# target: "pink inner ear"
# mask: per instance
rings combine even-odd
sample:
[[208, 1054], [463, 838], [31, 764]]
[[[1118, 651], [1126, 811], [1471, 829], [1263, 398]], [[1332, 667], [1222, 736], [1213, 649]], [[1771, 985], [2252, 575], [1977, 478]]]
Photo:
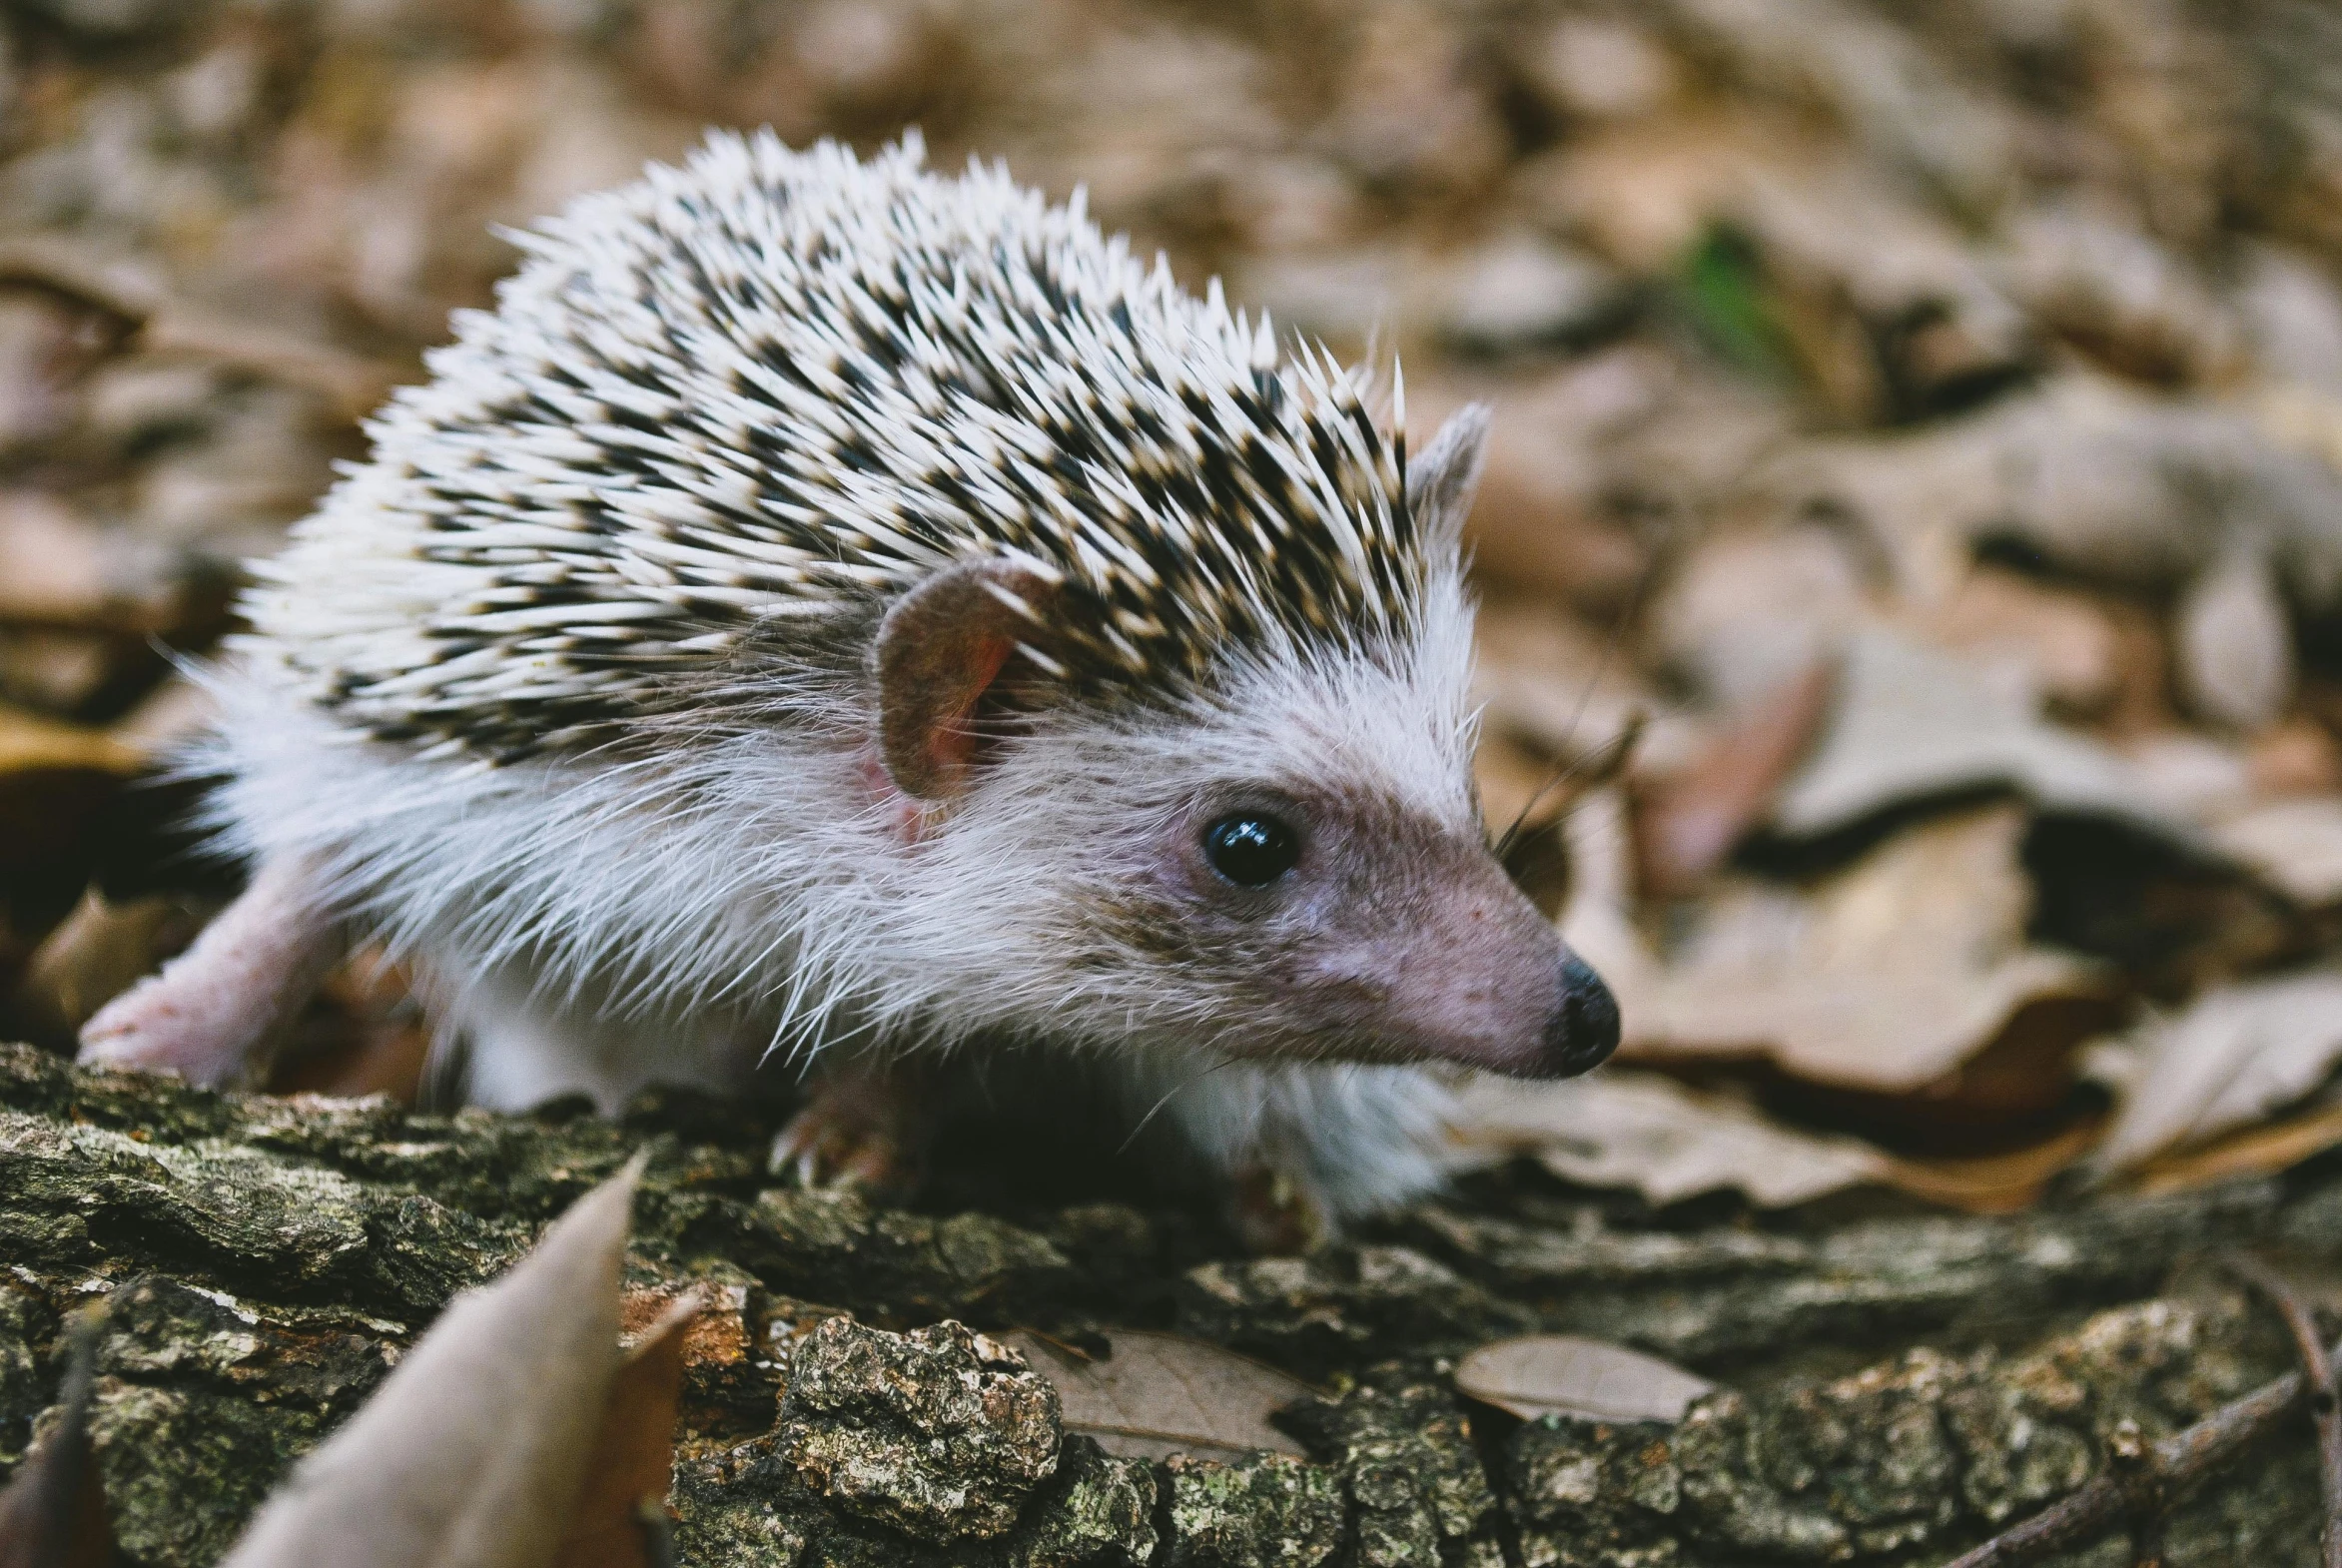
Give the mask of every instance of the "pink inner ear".
[[1014, 642], [1006, 636], [987, 635], [970, 638], [962, 686], [955, 703], [938, 709], [925, 745], [932, 777], [950, 788], [973, 766], [981, 734], [976, 712], [1014, 649]]
[[878, 682], [880, 754], [896, 786], [911, 797], [932, 801], [947, 799], [966, 786], [984, 740], [979, 709], [1020, 642], [1042, 625], [1057, 585], [1015, 561], [979, 560], [951, 566], [909, 592], [883, 617], [871, 657]]

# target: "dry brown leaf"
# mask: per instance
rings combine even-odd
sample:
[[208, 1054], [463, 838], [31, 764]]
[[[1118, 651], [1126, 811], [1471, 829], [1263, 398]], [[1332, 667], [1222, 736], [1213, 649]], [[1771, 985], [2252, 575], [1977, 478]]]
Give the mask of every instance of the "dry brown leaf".
[[1967, 572], [1945, 600], [1924, 610], [1916, 620], [1928, 639], [1983, 666], [2008, 666], [2017, 672], [2017, 681], [2054, 708], [2070, 714], [2095, 715], [2112, 708], [2123, 691], [2125, 651], [2121, 629], [2105, 605], [2085, 595], [2048, 588], [2014, 572], [1985, 566]]
[[2195, 715], [2233, 730], [2256, 731], [2277, 718], [2291, 694], [2294, 674], [2292, 627], [2266, 555], [2259, 550], [2237, 549], [2206, 570], [2185, 590], [2177, 610], [2174, 643], [2181, 686]]
[[27, 1024], [59, 1040], [71, 1040], [84, 1022], [106, 1003], [185, 947], [210, 911], [190, 908], [184, 901], [157, 895], [113, 903], [92, 887], [68, 917], [43, 942], [28, 961], [13, 1003]]
[[57, 1422], [32, 1449], [0, 1495], [0, 1568], [112, 1568], [117, 1560], [101, 1473], [89, 1439], [88, 1419], [93, 1389], [93, 1323], [86, 1317], [77, 1326]]
[[230, 1568], [550, 1568], [572, 1518], [619, 1362], [619, 1275], [640, 1157], [623, 1174], [586, 1194], [546, 1231], [536, 1247], [497, 1282], [457, 1297], [356, 1417], [301, 1463], [225, 1561]]
[[1560, 609], [1500, 598], [1483, 605], [1477, 621], [1473, 699], [1483, 707], [1489, 730], [1525, 741], [1546, 756], [1565, 763], [1588, 763], [1614, 748], [1638, 715], [1651, 712], [1658, 700], [1636, 674], [1629, 650]]
[[114, 632], [140, 638], [178, 631], [199, 609], [190, 576], [191, 562], [177, 551], [123, 531], [99, 528], [50, 494], [26, 489], [0, 490], [0, 621], [25, 625]]
[[1785, 96], [1822, 106], [1850, 128], [1861, 150], [1890, 169], [1914, 175], [1979, 209], [1990, 209], [2012, 180], [2020, 130], [2007, 109], [1947, 70], [1943, 61], [1877, 12], [1838, 0], [1673, 0], [1664, 13], [1731, 76], [1760, 94]]
[[1633, 299], [1620, 275], [1583, 253], [1533, 233], [1518, 233], [1496, 239], [1457, 257], [1417, 285], [1423, 297], [1421, 312], [1440, 341], [1468, 355], [1502, 355], [1545, 347], [1582, 347], [1619, 326]]
[[128, 777], [146, 760], [140, 751], [107, 731], [45, 719], [19, 710], [0, 708], [0, 776], [41, 772], [94, 772]]
[[2316, 971], [2215, 988], [2174, 1016], [2150, 1021], [2134, 1032], [2116, 1120], [2089, 1163], [2100, 1175], [2118, 1175], [2162, 1152], [2262, 1121], [2271, 1113], [2299, 1101], [2324, 1082], [2342, 1056], [2342, 972]]
[[1268, 1423], [1270, 1413], [1317, 1390], [1288, 1374], [1212, 1344], [1174, 1334], [1120, 1329], [1108, 1336], [1112, 1354], [1093, 1358], [1032, 1332], [1001, 1335], [1056, 1384], [1062, 1400], [1065, 1429], [1094, 1437], [1109, 1452], [1128, 1457], [1159, 1458], [1177, 1453], [1224, 1460], [1258, 1449], [1305, 1457], [1299, 1444]]
[[1962, 1159], [1892, 1160], [1886, 1176], [1887, 1183], [1912, 1195], [1965, 1211], [1986, 1214], [2015, 1212], [2040, 1201], [2053, 1179], [2080, 1160], [2096, 1142], [2104, 1127], [2103, 1118], [2085, 1116], [2032, 1145], [2001, 1153]]
[[1600, 1422], [1678, 1422], [1693, 1403], [1715, 1390], [1715, 1384], [1666, 1361], [1601, 1340], [1568, 1335], [1533, 1335], [1497, 1341], [1472, 1350], [1456, 1365], [1456, 1384], [1463, 1394], [1526, 1419], [1553, 1414]]
[[1762, 166], [1735, 191], [1727, 215], [1754, 243], [1776, 294], [1778, 312], [1819, 396], [1838, 413], [1849, 418], [1908, 417], [1970, 401], [2019, 376], [2033, 354], [2029, 323], [1979, 267], [1961, 234], [1906, 199], [1893, 181], [1851, 159], [1825, 159], [1808, 167]]
[[2243, 1176], [2276, 1175], [2342, 1144], [2342, 1104], [2328, 1104], [2264, 1126], [2243, 1129], [2189, 1150], [2157, 1157], [2136, 1171], [2125, 1185], [2146, 1196], [2194, 1189]]
[[1855, 634], [1849, 643], [1835, 710], [1818, 748], [1779, 794], [1773, 826], [1791, 836], [1814, 836], [1845, 828], [1894, 806], [1991, 788], [2013, 789], [2038, 806], [2117, 817], [2159, 834], [2179, 831], [2146, 794], [2126, 761], [2101, 745], [2036, 718], [2027, 695], [1997, 687], [1973, 663], [1879, 626]]
[[1703, 752], [1682, 770], [1636, 782], [1634, 831], [1644, 892], [1656, 898], [1686, 897], [1720, 869], [1745, 836], [1770, 814], [1777, 791], [1811, 748], [1828, 712], [1835, 680], [1835, 667], [1824, 661], [1789, 679], [1712, 737]]
[[[1791, 1075], [1845, 1088], [1902, 1095], [1936, 1085], [1984, 1048], [2032, 1004], [2096, 998], [2103, 984], [2095, 969], [2076, 958], [2028, 945], [2025, 934], [2032, 890], [2016, 857], [2026, 815], [2015, 805], [1997, 805], [1937, 819], [1898, 835], [1810, 893], [1756, 882], [1731, 885], [1717, 895], [1662, 975], [1625, 1011], [1628, 1052], [1658, 1058], [1763, 1056]], [[2095, 1026], [2094, 1009], [2080, 1009], [2068, 1022], [2076, 1030]], [[2034, 1041], [2030, 1050], [2054, 1054], [2056, 1041]]]
[[644, 1549], [644, 1523], [649, 1510], [662, 1510], [671, 1483], [675, 1432], [680, 1403], [686, 1336], [706, 1302], [700, 1290], [690, 1289], [670, 1300], [630, 1349], [613, 1377], [574, 1516], [552, 1561], [564, 1568], [655, 1568]]
[[1794, 525], [1724, 531], [1702, 542], [1677, 569], [1654, 605], [1653, 631], [1664, 656], [1719, 710], [1742, 712], [1840, 650], [1848, 635], [1868, 617], [1871, 593], [1864, 568], [1841, 536], [1822, 527]]
[[2301, 796], [2260, 803], [2220, 820], [2209, 829], [2210, 841], [2284, 895], [2309, 908], [2326, 908], [2342, 902], [2342, 794]]
[[1645, 568], [1647, 553], [1631, 534], [1603, 519], [1600, 501], [1606, 478], [1606, 447], [1619, 431], [1650, 415], [1671, 387], [1669, 365], [1645, 347], [1620, 347], [1529, 383], [1434, 382], [1420, 375], [1408, 381], [1408, 412], [1419, 438], [1426, 436], [1447, 413], [1478, 396], [1495, 394], [1494, 415], [1483, 478], [1466, 525], [1477, 579], [1550, 602], [1614, 602], [1631, 590]]
[[1621, 119], [1650, 113], [1675, 96], [1683, 84], [1683, 72], [1677, 61], [1645, 26], [1629, 18], [1566, 14], [1542, 25], [1514, 65], [1531, 91], [1556, 112], [1582, 119]]
[[2153, 384], [2225, 380], [2239, 370], [2246, 350], [2242, 325], [2191, 266], [2124, 219], [2107, 204], [2080, 200], [2020, 213], [2003, 227], [2005, 251], [1995, 272], [2006, 288], [2044, 325], [2117, 373]]
[[1534, 1085], [1475, 1077], [1460, 1088], [1449, 1121], [1449, 1144], [1443, 1156], [1454, 1169], [1469, 1169], [1527, 1156], [1563, 1179], [1593, 1187], [1634, 1189], [1655, 1204], [1667, 1204], [1719, 1189], [1739, 1190], [1763, 1208], [1787, 1207], [1852, 1187], [1886, 1180], [1892, 1164], [1879, 1151], [1854, 1140], [1811, 1135], [1778, 1125], [1745, 1105], [1693, 1092], [1660, 1075], [1613, 1070], [1581, 1080]]
[[2246, 759], [2251, 789], [2260, 797], [2312, 796], [2342, 793], [2342, 745], [2324, 724], [2310, 718], [2297, 716], [2271, 725], [2250, 738]]

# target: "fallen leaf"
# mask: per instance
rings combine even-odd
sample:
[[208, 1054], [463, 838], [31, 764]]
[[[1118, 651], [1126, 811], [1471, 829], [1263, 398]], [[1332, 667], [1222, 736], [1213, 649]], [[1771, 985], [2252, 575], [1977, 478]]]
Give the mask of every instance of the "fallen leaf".
[[1971, 663], [1875, 626], [1850, 638], [1833, 715], [1816, 750], [1783, 788], [1772, 820], [1776, 830], [1794, 837], [1816, 836], [1842, 829], [1896, 806], [1993, 788], [2013, 790], [2040, 807], [2115, 817], [2161, 834], [2180, 831], [2145, 793], [2127, 762], [2109, 749], [2038, 719], [2026, 694], [1994, 687]]
[[41, 772], [95, 772], [126, 776], [136, 771], [145, 761], [140, 751], [105, 731], [46, 719], [18, 710], [0, 708], [0, 776]]
[[123, 530], [98, 527], [52, 496], [38, 491], [0, 489], [0, 620], [16, 624], [111, 632], [141, 638], [178, 632], [207, 609], [190, 555]]
[[2214, 847], [2244, 865], [2277, 891], [2309, 908], [2326, 908], [2342, 902], [2342, 794], [2286, 798], [2255, 805], [2213, 824], [2208, 833]]
[[1175, 1453], [1222, 1460], [1260, 1449], [1305, 1458], [1302, 1447], [1267, 1421], [1274, 1410], [1318, 1391], [1286, 1373], [1201, 1340], [1144, 1330], [1118, 1330], [1107, 1336], [1112, 1354], [1090, 1358], [1040, 1335], [1022, 1331], [1001, 1336], [1055, 1383], [1062, 1399], [1065, 1430], [1090, 1435], [1112, 1454], [1158, 1459]]
[[2045, 1195], [2052, 1180], [2086, 1155], [2104, 1131], [2103, 1117], [2082, 1117], [2024, 1148], [1972, 1158], [1891, 1159], [1885, 1182], [1911, 1195], [1968, 1212], [1990, 1214], [2014, 1212], [2033, 1205]]
[[[2011, 803], [1952, 814], [1900, 833], [1809, 893], [1783, 885], [1740, 880], [1721, 889], [1707, 904], [1660, 976], [1625, 1014], [1628, 1053], [1658, 1059], [1758, 1057], [1799, 1078], [1849, 1089], [1904, 1095], [1939, 1085], [2036, 1005], [2099, 1000], [2104, 978], [2082, 959], [2031, 945], [2024, 936], [2033, 894], [2017, 855], [2027, 815]], [[2105, 1023], [2100, 1008], [2073, 1009], [2054, 1039], [2030, 1041], [2028, 1054], [2054, 1054]]]
[[1718, 1386], [1669, 1362], [1604, 1341], [1569, 1335], [1530, 1335], [1485, 1344], [1465, 1355], [1456, 1367], [1456, 1385], [1465, 1395], [1527, 1419], [1553, 1414], [1601, 1422], [1679, 1422], [1692, 1404]]
[[2193, 1148], [2157, 1157], [2135, 1171], [2125, 1186], [2148, 1196], [2194, 1189], [2243, 1176], [2277, 1175], [2342, 1144], [2342, 1104], [2326, 1104], [2267, 1125], [2241, 1129]]
[[2289, 698], [2293, 683], [2293, 628], [2274, 581], [2272, 565], [2261, 550], [2238, 548], [2206, 570], [2184, 592], [2176, 612], [2175, 643], [2178, 675], [2193, 712], [2231, 730], [2254, 731], [2275, 720]]
[[1562, 764], [1582, 764], [1601, 757], [1617, 745], [1637, 716], [1658, 706], [1658, 699], [1635, 674], [1632, 655], [1616, 636], [1596, 632], [1579, 619], [1559, 610], [1497, 599], [1483, 606], [1478, 618], [1472, 698], [1482, 706], [1489, 730], [1514, 737]]
[[618, 1276], [640, 1157], [621, 1175], [578, 1199], [522, 1260], [495, 1282], [457, 1297], [356, 1417], [302, 1462], [226, 1559], [226, 1568], [550, 1568], [572, 1520], [619, 1363]]
[[1497, 356], [1545, 347], [1581, 348], [1624, 325], [1634, 297], [1621, 276], [1577, 250], [1532, 233], [1502, 237], [1457, 258], [1419, 286], [1427, 297], [1423, 313], [1440, 340], [1465, 355]]
[[2148, 1021], [2134, 1033], [2127, 1082], [2117, 1084], [2122, 1100], [2114, 1123], [2089, 1162], [2099, 1175], [2117, 1175], [2164, 1151], [2264, 1120], [2269, 1114], [2301, 1100], [2326, 1079], [2342, 1056], [2342, 972], [2314, 972], [2215, 987], [2174, 1016]]
[[187, 946], [210, 911], [190, 908], [185, 901], [157, 895], [113, 902], [93, 887], [32, 955], [17, 988], [13, 1008], [28, 1027], [61, 1042], [72, 1040], [82, 1024], [107, 1002]]
[[663, 1524], [664, 1501], [671, 1484], [675, 1431], [679, 1409], [687, 1334], [706, 1301], [700, 1291], [690, 1288], [670, 1301], [629, 1350], [612, 1381], [575, 1513], [552, 1560], [564, 1568], [653, 1568], [644, 1553], [643, 1530], [654, 1510]]
[[1613, 1070], [1584, 1079], [1535, 1085], [1475, 1076], [1460, 1089], [1449, 1117], [1449, 1141], [1442, 1158], [1454, 1169], [1469, 1169], [1527, 1156], [1563, 1179], [1591, 1187], [1632, 1189], [1660, 1206], [1719, 1189], [1738, 1190], [1763, 1208], [1787, 1207], [1851, 1187], [1885, 1181], [1892, 1164], [1880, 1151], [1852, 1139], [1816, 1136], [1780, 1126], [1752, 1109], [1719, 1097], [1700, 1095], [1660, 1075]]
[[2342, 793], [2342, 747], [2331, 730], [2316, 720], [2297, 716], [2268, 726], [2250, 739], [2247, 761], [2250, 784], [2255, 793], [2263, 798]]
[[1812, 746], [1828, 711], [1835, 677], [1831, 664], [1821, 661], [1783, 683], [1711, 739], [1704, 751], [1682, 770], [1637, 781], [1634, 824], [1643, 891], [1658, 899], [1688, 896], [1721, 867], [1744, 837], [1770, 813], [1777, 791]]
[[1720, 711], [1745, 711], [1812, 667], [1835, 657], [1849, 633], [1866, 619], [1871, 594], [1863, 568], [1843, 538], [1819, 526], [1802, 526], [1727, 531], [1703, 542], [1676, 571], [1654, 604], [1653, 633], [1664, 657]]
[[1965, 573], [1946, 599], [1924, 610], [1916, 620], [1929, 639], [1981, 666], [2012, 667], [2018, 683], [2057, 712], [2087, 716], [2109, 712], [2124, 692], [2124, 648], [2121, 627], [2103, 602], [2081, 593], [2052, 589], [2010, 570], [1981, 565]]
[[117, 1560], [100, 1470], [89, 1440], [88, 1419], [93, 1389], [94, 1323], [86, 1316], [77, 1323], [57, 1421], [26, 1458], [0, 1495], [0, 1568], [111, 1568]]
[[2033, 356], [2030, 325], [1984, 273], [1957, 231], [1902, 199], [1891, 181], [1851, 160], [1827, 159], [1795, 169], [1777, 163], [1763, 166], [1738, 188], [1724, 216], [1752, 240], [1816, 394], [1834, 411], [1850, 419], [1911, 418], [1968, 405], [2020, 377]]
[[2134, 379], [2155, 384], [2180, 384], [2228, 378], [2240, 369], [2244, 348], [2241, 324], [2213, 295], [2196, 270], [2119, 215], [2110, 202], [2068, 201], [2015, 215], [2003, 230], [2005, 251], [1995, 272], [2004, 285], [2046, 327], [2107, 367]]

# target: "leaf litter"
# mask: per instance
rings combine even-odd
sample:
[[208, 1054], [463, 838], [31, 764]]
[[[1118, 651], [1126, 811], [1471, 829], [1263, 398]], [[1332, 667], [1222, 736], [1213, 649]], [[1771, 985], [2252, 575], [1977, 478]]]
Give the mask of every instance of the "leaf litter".
[[[2290, 1167], [2342, 1141], [2328, 1006], [2342, 889], [2342, 293], [2332, 171], [2287, 150], [2326, 145], [2330, 108], [2279, 61], [2309, 50], [2284, 7], [2205, 17], [1996, 6], [1959, 25], [1826, 0], [1674, 0], [1645, 14], [1398, 9], [1405, 24], [940, 5], [840, 34], [830, 7], [734, 24], [710, 7], [531, 6], [487, 20], [429, 1], [359, 23], [339, 9], [132, 4], [12, 19], [0, 156], [0, 1029], [47, 1043], [173, 949], [227, 890], [162, 822], [186, 804], [152, 779], [203, 709], [171, 658], [216, 647], [242, 557], [269, 552], [357, 444], [355, 423], [513, 260], [491, 228], [681, 151], [708, 119], [875, 142], [917, 119], [946, 167], [979, 152], [1060, 193], [1087, 182], [1096, 211], [1193, 282], [1215, 272], [1351, 353], [1397, 349], [1421, 416], [1482, 396], [1499, 410], [1487, 486], [1469, 528], [1482, 588], [1483, 804], [1494, 823], [1647, 720], [1622, 783], [1575, 792], [1526, 873], [1625, 1001], [1629, 1069], [1582, 1085], [1460, 1100], [1464, 1144], [1568, 1188], [1794, 1207], [1881, 1184], [1951, 1205], [2031, 1202], [2067, 1164], [2152, 1190]], [[322, 997], [278, 1088], [415, 1096], [427, 1034], [394, 969], [362, 958]]]

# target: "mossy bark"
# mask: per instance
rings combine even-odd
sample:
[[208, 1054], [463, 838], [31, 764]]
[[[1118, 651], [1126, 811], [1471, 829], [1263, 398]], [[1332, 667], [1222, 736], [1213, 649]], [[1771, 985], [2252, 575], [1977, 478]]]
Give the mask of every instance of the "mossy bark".
[[[1764, 1230], [1741, 1216], [1687, 1227], [1495, 1182], [1308, 1259], [1244, 1259], [1193, 1212], [1102, 1202], [937, 1214], [788, 1189], [763, 1175], [764, 1124], [751, 1112], [669, 1097], [625, 1119], [411, 1115], [385, 1105], [236, 1098], [77, 1070], [30, 1048], [0, 1047], [0, 1466], [14, 1466], [54, 1398], [64, 1322], [80, 1304], [106, 1299], [95, 1435], [122, 1542], [148, 1568], [198, 1568], [215, 1560], [289, 1463], [353, 1410], [453, 1293], [498, 1271], [571, 1199], [648, 1148], [628, 1284], [651, 1301], [689, 1278], [713, 1283], [717, 1307], [693, 1333], [675, 1497], [682, 1560], [706, 1565], [1327, 1565], [1331, 1567], [1937, 1562], [2095, 1475], [2117, 1422], [2167, 1433], [2287, 1368], [2288, 1343], [2271, 1314], [2194, 1260], [2238, 1243], [2342, 1257], [2342, 1172], [2147, 1200], [2102, 1200], [2006, 1220], [1898, 1216]], [[1327, 1387], [1283, 1417], [1311, 1459], [1133, 1461], [1059, 1431], [1056, 1401], [979, 1335], [913, 1332], [949, 1319], [1077, 1337], [1120, 1324], [1172, 1327], [1262, 1355]], [[1451, 1358], [1487, 1338], [1535, 1328], [1602, 1334], [1686, 1361], [1726, 1384], [1673, 1426], [1511, 1420], [1457, 1398]], [[2181, 1506], [2166, 1541], [2172, 1564], [2311, 1564], [2318, 1509], [2306, 1418]], [[990, 1393], [960, 1408], [922, 1399], [916, 1373], [950, 1360]], [[2128, 1562], [2118, 1538], [2069, 1561]], [[871, 1332], [814, 1329], [848, 1313]]]

